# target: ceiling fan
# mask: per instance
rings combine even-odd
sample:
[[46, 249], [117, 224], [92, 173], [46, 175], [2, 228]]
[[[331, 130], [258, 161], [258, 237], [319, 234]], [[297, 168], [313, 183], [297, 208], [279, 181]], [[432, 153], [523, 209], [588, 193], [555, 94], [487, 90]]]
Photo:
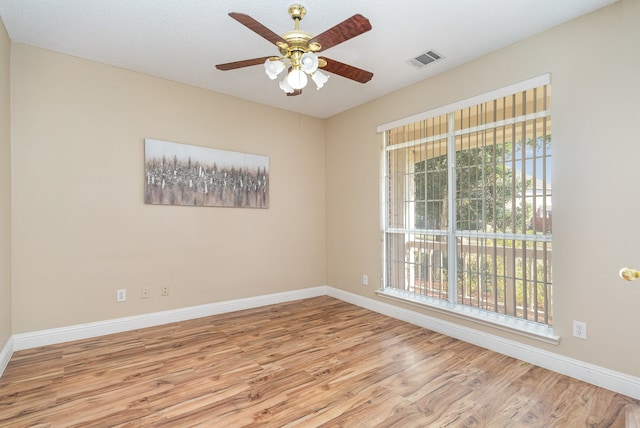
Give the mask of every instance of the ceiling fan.
[[278, 47], [280, 56], [269, 56], [215, 65], [217, 69], [225, 71], [262, 64], [264, 64], [265, 70], [270, 79], [275, 80], [282, 71], [287, 70], [286, 75], [279, 85], [282, 90], [290, 96], [301, 94], [310, 76], [319, 90], [330, 77], [319, 69], [362, 83], [367, 83], [373, 77], [373, 73], [324, 57], [318, 57], [316, 53], [330, 48], [368, 31], [372, 28], [369, 20], [360, 14], [356, 14], [315, 37], [310, 34], [299, 29], [299, 23], [306, 14], [306, 8], [300, 4], [293, 4], [288, 7], [288, 12], [295, 24], [295, 29], [287, 32], [280, 36], [275, 33], [248, 15], [234, 12], [228, 15]]

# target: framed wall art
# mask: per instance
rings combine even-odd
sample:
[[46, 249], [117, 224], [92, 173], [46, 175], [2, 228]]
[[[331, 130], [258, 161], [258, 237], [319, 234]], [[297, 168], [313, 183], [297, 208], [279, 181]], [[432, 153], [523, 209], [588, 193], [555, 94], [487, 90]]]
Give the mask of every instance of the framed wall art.
[[204, 206], [227, 207], [269, 208], [269, 158], [266, 156], [236, 152], [145, 138], [145, 177], [144, 198], [145, 204]]

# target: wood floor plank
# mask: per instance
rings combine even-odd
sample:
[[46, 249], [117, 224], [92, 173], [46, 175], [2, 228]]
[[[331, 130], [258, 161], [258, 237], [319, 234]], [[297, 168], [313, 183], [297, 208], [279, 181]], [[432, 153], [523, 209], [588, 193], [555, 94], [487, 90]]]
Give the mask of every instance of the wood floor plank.
[[640, 406], [634, 405], [627, 405], [625, 411], [625, 415], [626, 423], [625, 428], [640, 428]]
[[450, 338], [325, 296], [78, 341], [19, 351], [13, 355], [0, 381], [0, 427], [324, 427], [616, 427], [640, 427], [640, 401]]

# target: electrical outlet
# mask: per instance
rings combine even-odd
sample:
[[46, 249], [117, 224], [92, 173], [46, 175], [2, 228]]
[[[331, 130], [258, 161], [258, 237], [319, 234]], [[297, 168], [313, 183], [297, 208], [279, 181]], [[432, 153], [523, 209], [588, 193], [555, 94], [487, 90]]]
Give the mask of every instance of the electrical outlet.
[[142, 299], [146, 299], [150, 298], [150, 289], [147, 287], [143, 287], [141, 290], [141, 297]]
[[583, 339], [587, 339], [587, 326], [585, 322], [581, 322], [573, 320], [573, 336], [579, 338]]
[[167, 285], [165, 285], [161, 287], [161, 296], [168, 296], [169, 294], [169, 286]]
[[364, 285], [364, 286], [368, 285], [368, 275], [363, 275], [362, 278], [362, 285]]
[[126, 301], [126, 289], [118, 289], [116, 295], [116, 301], [118, 302], [122, 302]]

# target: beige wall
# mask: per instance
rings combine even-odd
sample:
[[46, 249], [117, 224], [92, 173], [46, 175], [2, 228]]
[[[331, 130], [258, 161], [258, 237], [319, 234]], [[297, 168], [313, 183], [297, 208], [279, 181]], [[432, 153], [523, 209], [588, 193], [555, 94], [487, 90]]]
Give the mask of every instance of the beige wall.
[[[324, 121], [108, 66], [19, 44], [11, 45], [13, 147], [13, 334], [310, 287], [326, 284]], [[270, 209], [155, 206], [143, 204], [144, 141], [147, 137], [170, 141], [270, 156]], [[127, 303], [115, 303], [117, 288], [127, 288]], [[151, 287], [151, 299], [141, 299], [141, 287]], [[160, 286], [170, 285], [170, 296], [160, 297]]]
[[3, 23], [0, 18], [0, 351], [4, 347], [12, 334], [11, 273], [11, 177], [10, 100], [10, 42]]
[[[554, 230], [554, 308], [555, 332], [562, 337], [559, 346], [547, 345], [489, 328], [484, 330], [567, 356], [640, 377], [640, 342], [636, 331], [640, 323], [640, 283], [625, 282], [616, 275], [622, 266], [640, 267], [640, 182], [638, 121], [640, 93], [640, 57], [637, 44], [640, 39], [640, 1], [623, 0], [611, 6], [495, 52], [485, 57], [329, 119], [327, 126], [327, 243], [328, 284], [374, 299], [381, 272], [379, 173], [381, 143], [375, 126], [518, 82], [548, 72], [552, 74]], [[588, 341], [571, 337], [572, 320], [585, 321], [588, 327]], [[370, 276], [370, 287], [361, 286], [362, 273]], [[425, 309], [429, 315], [459, 322]]]

